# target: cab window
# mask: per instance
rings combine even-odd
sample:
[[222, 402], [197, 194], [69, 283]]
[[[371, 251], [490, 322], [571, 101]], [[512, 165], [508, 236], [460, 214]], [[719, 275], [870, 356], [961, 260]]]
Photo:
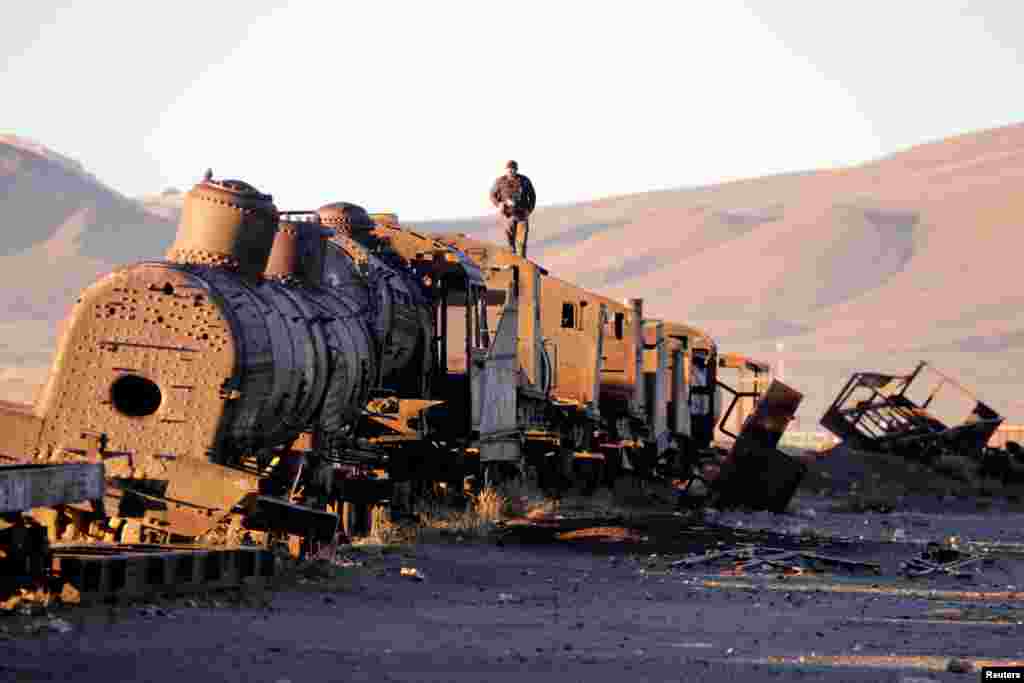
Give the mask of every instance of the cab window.
[[574, 329], [576, 326], [576, 308], [574, 304], [570, 302], [565, 302], [562, 307], [561, 328]]

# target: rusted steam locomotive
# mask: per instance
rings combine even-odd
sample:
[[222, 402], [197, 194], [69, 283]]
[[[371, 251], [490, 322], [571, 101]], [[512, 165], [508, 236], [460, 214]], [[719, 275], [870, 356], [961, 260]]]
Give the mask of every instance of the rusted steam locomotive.
[[[207, 179], [187, 193], [176, 239], [165, 259], [118, 268], [83, 291], [62, 330], [50, 378], [36, 406], [0, 407], [0, 451], [42, 463], [104, 462], [108, 484], [104, 509], [96, 512], [87, 532], [109, 539], [158, 541], [260, 532], [312, 539], [332, 538], [341, 516], [349, 532], [377, 505], [408, 505], [415, 486], [396, 497], [394, 483], [463, 482], [534, 471], [552, 489], [583, 477], [592, 485], [631, 471], [646, 477], [702, 478], [726, 502], [740, 490], [752, 506], [784, 507], [802, 474], [799, 464], [764, 459], [785, 457], [773, 449], [801, 396], [777, 381], [768, 387], [767, 368], [740, 357], [719, 354], [710, 335], [689, 326], [643, 319], [641, 299], [624, 305], [552, 277], [537, 265], [495, 246], [456, 235], [427, 235], [402, 228], [392, 214], [369, 215], [353, 203], [328, 204], [315, 212], [278, 212], [271, 197], [240, 181]], [[736, 395], [733, 403], [753, 408], [731, 453], [709, 453], [720, 411], [717, 372], [723, 366], [755, 373], [753, 389]], [[770, 469], [777, 475], [770, 487], [739, 486]]]

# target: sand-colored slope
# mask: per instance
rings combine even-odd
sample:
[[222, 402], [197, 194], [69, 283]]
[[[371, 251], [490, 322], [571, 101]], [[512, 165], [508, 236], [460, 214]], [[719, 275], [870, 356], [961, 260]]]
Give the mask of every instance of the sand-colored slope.
[[173, 237], [173, 222], [148, 212], [136, 201], [122, 196], [102, 184], [74, 162], [41, 147], [10, 136], [0, 136], [0, 255], [11, 255], [51, 238], [70, 217], [84, 211], [89, 212], [81, 231], [74, 237], [78, 254], [112, 263], [161, 254]]
[[112, 191], [89, 174], [80, 164], [27, 140], [11, 136], [0, 136], [0, 303], [4, 312], [0, 326], [0, 398], [21, 401], [31, 400], [48, 372], [58, 322], [64, 317], [83, 287], [120, 262], [158, 257], [173, 237], [174, 223], [145, 211], [141, 205]]

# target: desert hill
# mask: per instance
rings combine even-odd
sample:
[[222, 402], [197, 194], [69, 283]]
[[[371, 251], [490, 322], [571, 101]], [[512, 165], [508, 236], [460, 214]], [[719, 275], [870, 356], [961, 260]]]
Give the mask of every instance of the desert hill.
[[121, 196], [88, 173], [81, 164], [25, 139], [0, 134], [0, 296], [5, 314], [0, 319], [0, 398], [29, 401], [45, 378], [52, 356], [56, 324], [74, 302], [81, 288], [119, 262], [160, 255], [173, 238], [175, 222], [148, 212], [137, 201]]
[[[541, 206], [532, 220], [530, 256], [561, 277], [618, 298], [643, 295], [649, 315], [686, 321], [710, 330], [726, 348], [783, 363], [785, 379], [807, 394], [801, 416], [805, 429], [814, 424], [849, 373], [858, 369], [906, 372], [921, 358], [960, 378], [1012, 421], [1024, 421], [1024, 403], [1019, 395], [1024, 364], [1024, 284], [1016, 277], [1023, 239], [1019, 234], [1024, 210], [1024, 128], [1023, 124], [954, 137], [905, 150], [858, 167], [764, 177], [705, 187], [658, 191], [561, 206]], [[119, 195], [88, 174], [79, 164], [22, 140], [0, 137], [0, 280], [7, 313], [0, 323], [0, 398], [29, 398], [48, 367], [55, 325], [84, 283], [119, 262], [158, 257], [172, 239], [180, 196], [172, 192], [134, 200]], [[501, 243], [505, 241], [493, 217], [417, 224], [418, 229], [464, 233]], [[543, 178], [533, 175], [543, 203]]]

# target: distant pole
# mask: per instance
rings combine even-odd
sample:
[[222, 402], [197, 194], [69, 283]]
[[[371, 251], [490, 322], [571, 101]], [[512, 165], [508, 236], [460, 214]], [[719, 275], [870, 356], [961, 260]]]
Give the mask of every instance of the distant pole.
[[777, 371], [776, 376], [780, 381], [784, 381], [784, 359], [783, 355], [784, 349], [784, 344], [780, 342], [776, 344], [776, 350], [778, 354]]

